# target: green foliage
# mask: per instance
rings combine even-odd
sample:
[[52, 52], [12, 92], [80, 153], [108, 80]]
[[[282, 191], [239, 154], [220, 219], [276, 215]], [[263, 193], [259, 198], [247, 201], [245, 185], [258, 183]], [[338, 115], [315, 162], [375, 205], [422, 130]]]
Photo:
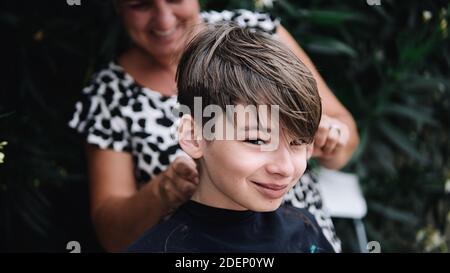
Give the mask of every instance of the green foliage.
[[[382, 251], [447, 251], [450, 239], [449, 190], [445, 191], [445, 185], [450, 183], [449, 142], [450, 82], [449, 78], [450, 50], [447, 24], [450, 12], [448, 1], [403, 1], [381, 0], [381, 6], [368, 6], [365, 1], [312, 0], [298, 1], [277, 0], [272, 8], [262, 6], [261, 1], [201, 0], [202, 8], [209, 9], [257, 8], [268, 11], [277, 16], [310, 56], [335, 94], [352, 113], [357, 121], [361, 139], [360, 146], [346, 170], [359, 174], [369, 208], [369, 213], [365, 220], [369, 239], [381, 242]], [[94, 70], [115, 56], [128, 44], [109, 0], [82, 1], [81, 7], [70, 7], [63, 1], [10, 1], [0, 4], [0, 28], [3, 34], [2, 51], [6, 53], [1, 67], [2, 85], [0, 92], [0, 140], [9, 142], [7, 146], [2, 145], [6, 158], [0, 168], [0, 251], [65, 251], [66, 242], [74, 240], [80, 241], [83, 251], [101, 251], [95, 240], [89, 219], [87, 185], [82, 142], [66, 125], [81, 90]], [[338, 220], [338, 231], [343, 239], [345, 250], [352, 251], [356, 249], [347, 223]]]
[[361, 145], [346, 169], [357, 173], [361, 179], [370, 210], [366, 220], [369, 239], [380, 241], [383, 251], [448, 251], [450, 222], [448, 216], [449, 206], [449, 193], [444, 191], [446, 181], [450, 178], [449, 151], [450, 83], [449, 78], [450, 50], [447, 24], [450, 6], [446, 1], [410, 1], [406, 2], [382, 1], [380, 6], [369, 6], [363, 1], [306, 1], [300, 4], [293, 1], [278, 0], [272, 12], [281, 18], [283, 23], [305, 49], [337, 96], [353, 114], [357, 121], [361, 139]]

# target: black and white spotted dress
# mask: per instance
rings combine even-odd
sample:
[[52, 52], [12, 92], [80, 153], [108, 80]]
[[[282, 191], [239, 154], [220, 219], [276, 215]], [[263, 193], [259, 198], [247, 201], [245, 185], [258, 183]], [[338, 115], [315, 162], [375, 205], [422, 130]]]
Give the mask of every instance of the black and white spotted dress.
[[[173, 109], [177, 106], [177, 96], [163, 96], [158, 92], [139, 85], [123, 68], [113, 61], [94, 75], [90, 84], [83, 89], [81, 99], [75, 104], [75, 112], [69, 126], [85, 136], [87, 143], [93, 144], [102, 149], [111, 149], [117, 151], [131, 153], [135, 164], [135, 175], [138, 186], [149, 181], [163, 170], [177, 157], [184, 154], [177, 143], [176, 130], [178, 118], [174, 113]], [[331, 219], [322, 206], [321, 198], [316, 186], [316, 181], [311, 172], [307, 172], [298, 183], [285, 197], [285, 202], [300, 208], [307, 208], [315, 217], [325, 236], [330, 242], [337, 252], [341, 251], [340, 242], [335, 233]], [[276, 36], [276, 28], [279, 22], [267, 14], [243, 10], [218, 12], [212, 11], [200, 13], [204, 22], [211, 23], [222, 21], [233, 21], [243, 27], [248, 27], [258, 31], [262, 31]]]

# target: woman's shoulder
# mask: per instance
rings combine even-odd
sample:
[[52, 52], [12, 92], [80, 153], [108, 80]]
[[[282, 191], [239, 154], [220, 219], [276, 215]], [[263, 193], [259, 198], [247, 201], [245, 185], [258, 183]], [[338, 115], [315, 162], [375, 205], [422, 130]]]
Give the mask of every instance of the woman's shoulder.
[[213, 23], [225, 21], [235, 22], [242, 27], [246, 27], [265, 32], [272, 34], [276, 34], [276, 29], [279, 24], [279, 20], [270, 14], [256, 11], [252, 11], [243, 9], [236, 9], [238, 10], [208, 11], [203, 11], [201, 14], [202, 20], [206, 23]]
[[131, 92], [125, 92], [133, 86], [134, 81], [123, 69], [123, 68], [114, 61], [110, 61], [110, 62], [100, 67], [93, 73], [89, 82], [83, 89], [83, 94], [94, 95], [98, 95], [102, 96], [107, 95], [114, 95], [114, 93], [119, 93], [131, 95]]

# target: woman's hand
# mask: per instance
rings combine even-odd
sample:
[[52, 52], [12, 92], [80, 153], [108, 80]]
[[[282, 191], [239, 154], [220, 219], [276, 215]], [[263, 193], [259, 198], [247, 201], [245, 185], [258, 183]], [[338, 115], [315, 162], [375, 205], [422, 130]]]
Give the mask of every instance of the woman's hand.
[[329, 159], [333, 157], [341, 151], [348, 144], [349, 140], [349, 130], [348, 126], [344, 123], [336, 119], [323, 114], [320, 122], [318, 130], [314, 138], [314, 146], [313, 157], [317, 157], [323, 159]]
[[119, 152], [108, 149], [101, 149], [93, 145], [86, 145], [90, 179], [91, 201], [91, 217], [101, 244], [108, 251], [114, 252], [122, 250], [140, 237], [147, 230], [159, 222], [165, 215], [188, 199], [195, 189], [197, 181], [197, 173], [194, 161], [186, 156], [177, 159], [169, 166], [167, 170], [154, 177], [149, 182], [144, 184], [138, 190], [134, 174], [134, 162], [131, 154], [127, 152]]
[[198, 173], [196, 167], [196, 163], [190, 158], [186, 156], [181, 156], [176, 158], [162, 174], [163, 176], [159, 183], [159, 191], [161, 199], [165, 206], [172, 210], [176, 208], [183, 203], [190, 199], [197, 187], [198, 183]]

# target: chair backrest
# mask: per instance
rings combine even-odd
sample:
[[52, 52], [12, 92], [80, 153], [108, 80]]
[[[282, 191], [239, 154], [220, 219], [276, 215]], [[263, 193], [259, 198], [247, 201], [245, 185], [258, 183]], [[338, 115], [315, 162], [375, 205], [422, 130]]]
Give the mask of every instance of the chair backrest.
[[332, 217], [343, 218], [361, 219], [367, 214], [367, 205], [359, 184], [359, 180], [356, 175], [328, 169], [322, 167], [318, 169], [318, 188], [321, 193], [324, 207], [326, 208]]

